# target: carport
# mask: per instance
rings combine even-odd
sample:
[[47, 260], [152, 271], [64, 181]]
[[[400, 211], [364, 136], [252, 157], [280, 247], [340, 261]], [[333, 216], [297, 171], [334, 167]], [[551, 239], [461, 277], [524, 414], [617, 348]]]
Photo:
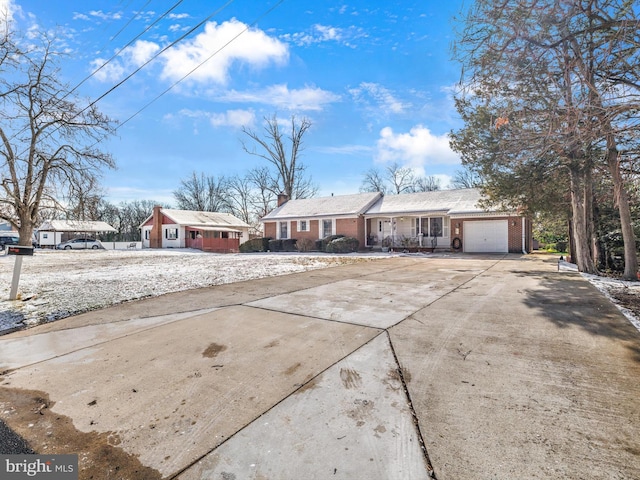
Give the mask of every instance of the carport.
[[37, 235], [38, 245], [42, 248], [55, 248], [59, 243], [67, 241], [75, 237], [88, 237], [97, 238], [98, 234], [117, 232], [117, 230], [106, 222], [98, 221], [57, 220], [50, 220], [43, 223], [37, 230]]

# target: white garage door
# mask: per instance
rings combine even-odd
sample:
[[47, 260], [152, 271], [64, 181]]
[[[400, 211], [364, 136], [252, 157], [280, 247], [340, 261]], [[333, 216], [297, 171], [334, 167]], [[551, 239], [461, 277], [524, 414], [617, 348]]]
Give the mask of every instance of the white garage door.
[[463, 251], [470, 253], [508, 253], [508, 224], [507, 220], [489, 220], [485, 221], [465, 221], [463, 227], [464, 234], [463, 245]]

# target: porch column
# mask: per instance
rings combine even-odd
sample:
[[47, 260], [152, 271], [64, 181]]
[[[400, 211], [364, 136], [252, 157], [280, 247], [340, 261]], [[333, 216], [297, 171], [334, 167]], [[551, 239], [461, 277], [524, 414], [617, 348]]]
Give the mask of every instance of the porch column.
[[367, 219], [366, 217], [362, 217], [364, 218], [364, 239], [365, 247], [367, 247], [369, 246], [368, 241], [368, 234], [367, 223]]

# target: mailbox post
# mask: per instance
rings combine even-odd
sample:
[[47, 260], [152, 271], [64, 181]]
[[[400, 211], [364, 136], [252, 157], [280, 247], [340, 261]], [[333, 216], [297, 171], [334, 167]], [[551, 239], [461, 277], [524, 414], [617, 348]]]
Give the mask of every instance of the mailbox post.
[[22, 246], [16, 245], [8, 246], [7, 244], [7, 254], [16, 256], [15, 260], [14, 269], [11, 288], [9, 300], [14, 300], [17, 298], [17, 294], [20, 275], [21, 271], [22, 263], [23, 256], [32, 256], [34, 249], [32, 246]]

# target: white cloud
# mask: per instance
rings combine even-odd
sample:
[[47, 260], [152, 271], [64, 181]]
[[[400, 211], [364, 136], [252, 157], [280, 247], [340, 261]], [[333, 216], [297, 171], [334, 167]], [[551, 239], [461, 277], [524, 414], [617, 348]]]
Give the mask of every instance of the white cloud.
[[357, 156], [360, 155], [371, 155], [373, 148], [367, 145], [357, 145], [352, 145], [333, 146], [321, 147], [313, 147], [313, 150], [322, 153], [330, 154], [351, 155]]
[[105, 82], [107, 81], [112, 82], [118, 81], [124, 78], [125, 74], [131, 72], [148, 61], [156, 54], [160, 47], [153, 42], [143, 40], [139, 40], [133, 45], [125, 49], [121, 52], [119, 57], [106, 64], [107, 59], [99, 58], [92, 61], [91, 64], [95, 72], [94, 76], [97, 80]]
[[121, 12], [110, 13], [106, 13], [101, 10], [93, 10], [89, 12], [90, 16], [98, 18], [104, 20], [119, 20], [123, 17], [122, 16]]
[[353, 47], [351, 41], [358, 38], [365, 37], [366, 33], [359, 27], [351, 26], [347, 28], [341, 28], [318, 24], [314, 24], [310, 31], [287, 34], [282, 35], [281, 39], [299, 46], [305, 46], [327, 42], [339, 42], [346, 46]]
[[163, 117], [166, 122], [175, 122], [176, 118], [183, 117], [194, 119], [205, 119], [214, 127], [225, 127], [240, 128], [244, 126], [252, 126], [255, 122], [255, 113], [251, 110], [234, 109], [219, 113], [212, 112], [201, 110], [182, 109], [176, 114], [168, 114]]
[[12, 0], [0, 0], [0, 27], [3, 32], [7, 30], [12, 22], [16, 13], [20, 12], [20, 7], [15, 4]]
[[402, 114], [409, 105], [404, 103], [395, 97], [391, 91], [377, 83], [363, 82], [356, 88], [350, 89], [349, 92], [357, 103], [361, 103], [369, 108], [373, 108], [377, 111], [390, 112], [397, 114]]
[[377, 149], [375, 160], [381, 163], [394, 162], [414, 168], [420, 168], [426, 165], [452, 165], [459, 164], [460, 160], [457, 154], [450, 149], [448, 135], [437, 136], [432, 134], [429, 129], [421, 125], [417, 125], [407, 133], [394, 133], [391, 127], [386, 127], [382, 129], [376, 145]]
[[93, 77], [99, 81], [105, 82], [110, 81], [116, 81], [123, 78], [125, 70], [121, 62], [115, 61], [105, 64], [108, 59], [101, 58], [97, 58], [90, 63], [93, 70]]
[[220, 84], [226, 84], [229, 77], [229, 70], [234, 63], [241, 62], [256, 68], [261, 68], [271, 63], [281, 64], [286, 62], [289, 56], [288, 47], [278, 40], [270, 37], [262, 31], [250, 28], [245, 24], [233, 19], [222, 23], [210, 22], [205, 27], [205, 31], [191, 40], [183, 42], [165, 52], [162, 56], [165, 62], [162, 73], [162, 77], [173, 81], [180, 79], [188, 74], [190, 80], [203, 83], [214, 82]]
[[278, 84], [260, 90], [256, 90], [241, 92], [233, 90], [226, 93], [218, 97], [218, 100], [236, 102], [254, 102], [292, 110], [315, 111], [322, 110], [325, 105], [336, 102], [340, 100], [339, 96], [330, 92], [317, 87], [307, 86], [303, 88], [290, 90], [286, 84]]
[[222, 126], [240, 128], [244, 126], [252, 126], [255, 122], [255, 114], [253, 111], [237, 109], [239, 110], [228, 110], [228, 112], [211, 114], [210, 121], [213, 127], [218, 127]]

